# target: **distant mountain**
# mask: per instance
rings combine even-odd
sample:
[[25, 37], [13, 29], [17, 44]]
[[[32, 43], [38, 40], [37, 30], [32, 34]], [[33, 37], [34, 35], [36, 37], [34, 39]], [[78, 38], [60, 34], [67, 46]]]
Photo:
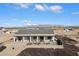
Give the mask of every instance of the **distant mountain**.
[[57, 25], [53, 25], [46, 24], [42, 25], [31, 25], [27, 26], [15, 27], [3, 27], [6, 29], [18, 29], [31, 28], [39, 28], [37, 27], [43, 28], [41, 27], [46, 28], [79, 28], [79, 26], [67, 26]]

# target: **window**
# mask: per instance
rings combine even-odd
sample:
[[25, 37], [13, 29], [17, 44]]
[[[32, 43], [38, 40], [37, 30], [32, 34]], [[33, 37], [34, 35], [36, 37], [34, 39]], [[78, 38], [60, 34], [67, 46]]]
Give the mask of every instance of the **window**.
[[43, 42], [44, 37], [42, 36], [39, 37], [41, 42], [42, 40]]
[[37, 39], [37, 37], [35, 36], [33, 36], [33, 39]]
[[48, 36], [48, 39], [52, 39], [52, 37], [50, 36]]
[[28, 35], [27, 37], [28, 41], [30, 38]]
[[19, 35], [18, 40], [21, 41], [22, 39], [21, 35], [20, 37]]

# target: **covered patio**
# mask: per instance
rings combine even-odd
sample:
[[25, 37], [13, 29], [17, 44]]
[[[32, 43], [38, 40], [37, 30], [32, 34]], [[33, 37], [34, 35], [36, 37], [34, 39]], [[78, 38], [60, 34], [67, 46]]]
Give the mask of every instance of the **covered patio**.
[[17, 36], [15, 40], [15, 42], [18, 41], [16, 42], [20, 42], [33, 43], [52, 43], [56, 41], [57, 39], [53, 36]]

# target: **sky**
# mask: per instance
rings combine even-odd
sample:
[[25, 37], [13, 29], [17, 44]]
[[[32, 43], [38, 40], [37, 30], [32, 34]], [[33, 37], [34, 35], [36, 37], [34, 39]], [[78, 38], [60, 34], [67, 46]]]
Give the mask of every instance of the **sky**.
[[54, 25], [63, 25], [68, 26], [66, 25], [71, 26], [79, 26], [79, 3], [0, 3], [0, 27], [11, 27], [15, 26], [13, 27], [17, 26], [21, 26], [34, 25], [41, 25], [45, 24]]

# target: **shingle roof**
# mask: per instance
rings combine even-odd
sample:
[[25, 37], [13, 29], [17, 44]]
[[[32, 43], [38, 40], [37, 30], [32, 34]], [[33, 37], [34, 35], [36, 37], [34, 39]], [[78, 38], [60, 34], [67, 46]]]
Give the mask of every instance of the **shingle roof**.
[[16, 33], [14, 34], [53, 34], [54, 33], [53, 30], [54, 29], [48, 28], [49, 29], [45, 28], [32, 28], [28, 29], [22, 29], [20, 30]]

